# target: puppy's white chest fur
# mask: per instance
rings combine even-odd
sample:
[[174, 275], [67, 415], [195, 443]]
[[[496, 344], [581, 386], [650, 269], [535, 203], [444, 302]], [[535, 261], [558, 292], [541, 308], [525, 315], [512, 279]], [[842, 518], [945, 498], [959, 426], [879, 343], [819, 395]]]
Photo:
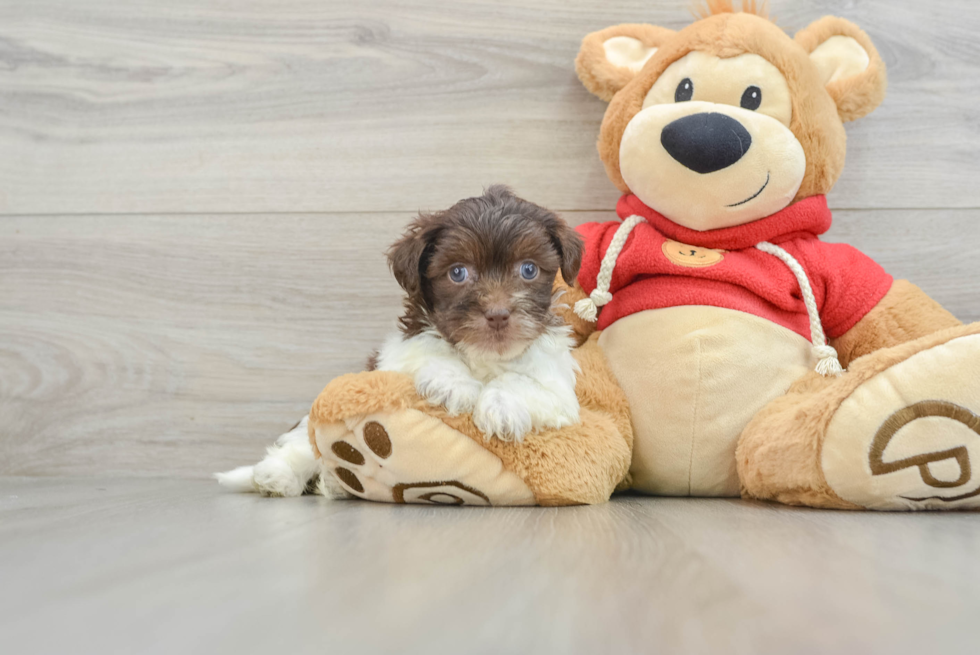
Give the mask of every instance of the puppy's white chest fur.
[[407, 339], [399, 335], [390, 336], [379, 353], [377, 370], [401, 372], [413, 376], [418, 393], [433, 403], [443, 405], [451, 415], [472, 413], [475, 424], [488, 437], [521, 440], [528, 431], [545, 428], [559, 428], [579, 421], [579, 406], [575, 391], [575, 378], [578, 366], [571, 353], [573, 343], [570, 327], [550, 327], [515, 358], [504, 359], [494, 355], [455, 347], [433, 329]]

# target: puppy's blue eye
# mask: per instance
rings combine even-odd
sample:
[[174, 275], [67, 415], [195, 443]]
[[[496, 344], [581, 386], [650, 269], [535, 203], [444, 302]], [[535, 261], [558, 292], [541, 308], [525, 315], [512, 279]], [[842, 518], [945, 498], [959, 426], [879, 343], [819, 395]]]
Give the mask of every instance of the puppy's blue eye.
[[459, 265], [454, 265], [449, 271], [448, 275], [451, 281], [458, 284], [464, 282], [468, 277], [468, 270], [465, 266]]
[[526, 262], [521, 265], [520, 272], [521, 276], [526, 280], [532, 280], [536, 278], [538, 274], [538, 269], [537, 265], [532, 262]]

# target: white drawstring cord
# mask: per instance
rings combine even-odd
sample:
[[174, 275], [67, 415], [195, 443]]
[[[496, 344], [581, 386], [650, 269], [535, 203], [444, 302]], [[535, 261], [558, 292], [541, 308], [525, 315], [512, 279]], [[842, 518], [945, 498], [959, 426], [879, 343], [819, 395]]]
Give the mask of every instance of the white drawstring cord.
[[609, 290], [613, 272], [617, 259], [622, 250], [629, 235], [636, 226], [646, 220], [638, 215], [632, 215], [624, 220], [617, 230], [602, 260], [597, 279], [596, 287], [589, 297], [576, 302], [574, 308], [575, 313], [585, 321], [593, 322], [597, 320], [598, 309], [612, 300], [612, 295]]
[[[774, 256], [781, 260], [791, 271], [796, 278], [802, 294], [811, 329], [811, 339], [814, 354], [818, 360], [815, 369], [821, 376], [840, 376], [843, 372], [836, 350], [828, 344], [810, 282], [803, 268], [795, 258], [782, 248], [769, 242], [761, 242], [754, 247], [761, 251]], [[589, 297], [575, 302], [574, 312], [585, 321], [593, 322], [597, 321], [598, 309], [611, 301], [613, 296], [609, 290], [616, 262], [632, 230], [646, 219], [636, 215], [632, 215], [624, 220], [617, 230], [602, 260], [597, 278], [596, 287]]]
[[828, 344], [820, 319], [816, 301], [810, 283], [804, 270], [797, 260], [790, 255], [785, 249], [768, 242], [761, 242], [754, 247], [764, 252], [772, 255], [783, 261], [795, 276], [800, 287], [810, 324], [813, 351], [818, 360], [815, 369], [820, 375], [827, 377], [834, 376], [840, 376], [843, 372], [836, 350]]

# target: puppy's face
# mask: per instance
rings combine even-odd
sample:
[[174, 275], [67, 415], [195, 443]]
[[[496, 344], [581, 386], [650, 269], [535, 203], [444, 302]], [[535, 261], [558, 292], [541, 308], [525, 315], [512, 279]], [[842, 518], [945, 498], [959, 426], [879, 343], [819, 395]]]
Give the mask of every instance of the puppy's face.
[[574, 283], [581, 262], [582, 239], [555, 214], [519, 198], [504, 187], [493, 186], [481, 197], [463, 200], [444, 212], [420, 216], [389, 252], [389, 260], [397, 280], [408, 293], [402, 325], [407, 335], [415, 334], [430, 326], [436, 328], [447, 340], [474, 357], [508, 359], [516, 357], [548, 327], [559, 322], [551, 311], [553, 282], [559, 270], [568, 283]]
[[559, 257], [545, 228], [521, 214], [495, 216], [483, 214], [477, 221], [448, 226], [438, 240], [426, 272], [431, 291], [431, 318], [434, 325], [446, 339], [475, 355], [497, 355], [505, 360], [516, 356], [547, 327], [555, 323], [551, 309], [553, 280], [560, 267]]

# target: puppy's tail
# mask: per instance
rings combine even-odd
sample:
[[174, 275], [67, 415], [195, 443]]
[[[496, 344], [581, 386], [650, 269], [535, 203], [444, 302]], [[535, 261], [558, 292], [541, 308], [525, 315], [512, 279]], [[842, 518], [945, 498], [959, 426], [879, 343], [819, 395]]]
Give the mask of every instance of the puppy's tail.
[[213, 475], [220, 485], [234, 492], [245, 493], [258, 492], [254, 477], [254, 466], [242, 466], [226, 472], [218, 472]]
[[274, 445], [268, 448], [266, 457], [253, 466], [243, 466], [214, 476], [222, 486], [235, 492], [245, 493], [256, 492], [266, 496], [280, 496], [291, 497], [316, 492], [320, 464], [315, 458], [307, 433], [307, 418], [304, 418], [292, 429], [279, 437]]

